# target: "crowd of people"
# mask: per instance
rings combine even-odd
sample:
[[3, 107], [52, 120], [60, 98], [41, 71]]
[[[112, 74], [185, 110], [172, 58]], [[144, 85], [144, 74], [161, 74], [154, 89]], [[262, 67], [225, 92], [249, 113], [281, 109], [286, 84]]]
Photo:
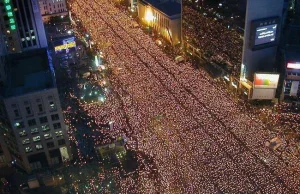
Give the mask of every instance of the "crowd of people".
[[[112, 2], [101, 0], [92, 0], [87, 3], [82, 0], [69, 1], [71, 10], [88, 30], [96, 48], [104, 52], [110, 68], [119, 69], [110, 78], [112, 86], [111, 93], [103, 104], [81, 104], [82, 108], [92, 120], [86, 124], [95, 131], [101, 132], [101, 138], [94, 137], [96, 145], [110, 143], [119, 136], [126, 136], [128, 140], [127, 148], [139, 152], [138, 158], [139, 164], [148, 164], [138, 169], [138, 179], [131, 176], [119, 178], [120, 193], [229, 193], [295, 193], [300, 190], [299, 169], [298, 158], [293, 156], [285, 157], [276, 154], [264, 144], [279, 134], [275, 131], [269, 130], [267, 125], [257, 117], [256, 113], [247, 111], [245, 107], [232, 100], [231, 96], [217, 84], [202, 70], [196, 70], [188, 63], [178, 65], [159, 48], [152, 39], [139, 28], [133, 28], [133, 21], [126, 12], [115, 8]], [[213, 28], [217, 29], [216, 33], [212, 31], [210, 37], [204, 37], [200, 43], [204, 50], [208, 50], [213, 54], [219, 55], [225, 60], [235, 61], [239, 60], [241, 47], [235, 47], [239, 42], [237, 35], [230, 41], [230, 37], [233, 32], [228, 33], [216, 24], [212, 24], [202, 18], [193, 19], [193, 22], [201, 22], [209, 30]], [[114, 122], [113, 130], [105, 130], [99, 126], [108, 122]], [[104, 48], [97, 48], [103, 42], [109, 42], [111, 46]], [[227, 45], [227, 49], [222, 49], [220, 45]], [[149, 164], [149, 157], [154, 161]], [[152, 171], [154, 165], [157, 169]]]
[[187, 14], [183, 14], [183, 32], [184, 38], [187, 43], [191, 44], [200, 50], [210, 61], [215, 62], [221, 64], [229, 64], [233, 70], [232, 73], [233, 75], [238, 77], [240, 73], [240, 65], [242, 61], [242, 52], [243, 40], [241, 35], [233, 28], [229, 28], [222, 24], [221, 21], [215, 20], [213, 18], [207, 17], [192, 8], [188, 6], [183, 6], [183, 13], [189, 13]]

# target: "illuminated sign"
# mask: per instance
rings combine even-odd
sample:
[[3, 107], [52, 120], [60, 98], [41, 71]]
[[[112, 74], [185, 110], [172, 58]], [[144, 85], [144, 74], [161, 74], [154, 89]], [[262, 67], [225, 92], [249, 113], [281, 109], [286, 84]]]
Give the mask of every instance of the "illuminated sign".
[[287, 68], [292, 69], [300, 69], [300, 62], [298, 63], [289, 63], [287, 64]]
[[71, 50], [75, 50], [76, 46], [76, 42], [74, 37], [72, 37], [70, 38], [57, 41], [54, 42], [54, 49], [56, 53], [60, 52], [64, 52], [68, 53]]
[[276, 46], [278, 43], [278, 35], [280, 27], [279, 25], [280, 23], [280, 18], [278, 17], [273, 17], [269, 18], [265, 18], [251, 21], [250, 38], [250, 48], [253, 50], [257, 50], [269, 47]]
[[272, 89], [276, 89], [278, 84], [279, 78], [279, 74], [275, 74], [261, 73], [255, 73], [254, 82], [254, 87], [257, 88], [263, 88]]
[[9, 20], [8, 19], [10, 26], [10, 30], [15, 30], [16, 28], [14, 16], [12, 10], [13, 8], [11, 4], [10, 0], [4, 0], [5, 10]]
[[258, 27], [256, 30], [256, 32], [255, 45], [259, 45], [275, 41], [276, 38], [277, 24], [272, 24], [274, 25], [270, 25], [262, 27]]
[[55, 47], [55, 51], [57, 52], [63, 50], [71, 48], [76, 47], [76, 43], [74, 42], [70, 42], [72, 43], [69, 43]]

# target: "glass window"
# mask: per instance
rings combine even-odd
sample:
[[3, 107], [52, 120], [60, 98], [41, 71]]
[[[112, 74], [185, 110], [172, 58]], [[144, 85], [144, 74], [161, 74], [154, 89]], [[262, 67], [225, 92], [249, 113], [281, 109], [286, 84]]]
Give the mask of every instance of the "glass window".
[[27, 115], [31, 115], [32, 114], [31, 109], [30, 107], [26, 107], [26, 109], [25, 107]]
[[30, 119], [32, 120], [28, 120], [28, 125], [31, 126], [35, 126], [36, 124], [36, 123], [35, 119]]
[[40, 139], [41, 141], [40, 136], [35, 136], [34, 138], [33, 136], [33, 141], [36, 142], [40, 141]]
[[22, 136], [26, 136], [27, 134], [25, 130], [23, 130], [19, 132], [19, 134], [22, 138]]
[[30, 142], [29, 138], [25, 138], [27, 139], [22, 140], [22, 144], [25, 145], [25, 144], [29, 144]]
[[54, 129], [57, 129], [61, 128], [61, 124], [59, 123], [54, 123], [53, 125]]
[[39, 150], [43, 149], [43, 146], [40, 144], [38, 144], [35, 146], [37, 150]]
[[39, 119], [41, 124], [48, 122], [47, 116], [43, 116], [45, 117], [40, 117]]
[[61, 131], [56, 131], [55, 133], [56, 137], [59, 137], [63, 135], [63, 132]]
[[47, 144], [47, 148], [51, 148], [54, 147], [54, 142], [48, 142]]
[[38, 104], [38, 108], [39, 112], [43, 112], [43, 105], [42, 104]]
[[25, 127], [24, 122], [16, 122], [15, 125], [16, 128], [20, 129]]
[[49, 104], [50, 110], [56, 110], [56, 107], [54, 101], [50, 101]]
[[46, 133], [45, 135], [44, 133], [44, 137], [47, 141], [47, 139], [51, 139], [52, 137], [52, 136], [50, 133]]
[[31, 152], [32, 152], [32, 148], [30, 147], [26, 147], [25, 150], [26, 153]]
[[65, 139], [61, 139], [59, 140], [58, 141], [58, 145], [65, 145]]
[[42, 131], [46, 131], [50, 130], [50, 129], [49, 125], [43, 125], [41, 126], [42, 130]]
[[14, 112], [15, 117], [20, 117], [20, 115], [18, 109], [15, 109]]
[[59, 115], [57, 114], [53, 114], [55, 115], [51, 115], [52, 121], [60, 120], [59, 119]]
[[38, 133], [38, 131], [39, 133], [38, 128], [32, 128], [31, 130], [31, 134]]

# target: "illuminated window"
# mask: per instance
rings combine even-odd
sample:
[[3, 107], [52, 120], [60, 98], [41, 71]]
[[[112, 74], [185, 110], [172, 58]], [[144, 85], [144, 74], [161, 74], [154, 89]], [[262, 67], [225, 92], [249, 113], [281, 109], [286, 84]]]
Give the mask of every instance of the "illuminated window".
[[59, 137], [63, 135], [63, 132], [61, 131], [56, 131], [55, 133], [56, 137]]
[[5, 8], [7, 11], [11, 10], [11, 8], [12, 10], [11, 5], [6, 5]]
[[42, 130], [42, 131], [46, 131], [50, 130], [50, 129], [49, 125], [43, 125], [41, 126]]
[[26, 147], [25, 150], [26, 153], [31, 152], [32, 152], [32, 148], [30, 147]]
[[22, 144], [25, 145], [25, 144], [29, 144], [30, 142], [29, 138], [25, 138], [27, 139], [22, 140]]
[[16, 25], [12, 25], [10, 26], [11, 30], [15, 30], [16, 29]]
[[52, 136], [50, 133], [46, 133], [45, 135], [44, 133], [44, 137], [47, 141], [47, 139], [51, 139], [52, 137]]
[[40, 144], [39, 144], [35, 146], [37, 150], [39, 150], [43, 149], [43, 146]]
[[15, 23], [15, 21], [12, 17], [10, 20], [9, 18], [9, 23]]
[[27, 134], [25, 130], [19, 132], [20, 137], [26, 136]]
[[13, 15], [13, 14], [10, 10], [8, 13], [7, 11], [7, 16], [10, 17], [14, 16]]
[[36, 142], [40, 141], [40, 139], [41, 141], [40, 136], [35, 136], [34, 138], [33, 136], [33, 141]]
[[38, 133], [38, 131], [39, 133], [38, 128], [34, 128], [32, 129], [31, 130], [31, 134]]
[[55, 110], [56, 108], [55, 103], [52, 101], [50, 101], [49, 104], [51, 110]]
[[25, 127], [24, 122], [16, 122], [15, 125], [16, 128], [20, 129]]

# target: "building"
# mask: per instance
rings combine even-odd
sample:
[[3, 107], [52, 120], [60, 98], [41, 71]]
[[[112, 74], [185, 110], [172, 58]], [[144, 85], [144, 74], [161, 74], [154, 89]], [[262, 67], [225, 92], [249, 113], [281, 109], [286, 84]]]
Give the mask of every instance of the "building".
[[61, 107], [54, 77], [54, 72], [49, 54], [46, 49], [38, 49], [16, 54], [12, 54], [7, 57], [7, 61], [9, 65], [8, 70], [8, 79], [2, 92], [1, 105], [2, 109], [1, 122], [7, 124], [6, 133], [11, 134], [12, 138], [8, 139], [7, 135], [3, 138], [8, 142], [7, 145], [11, 156], [11, 160], [15, 161], [17, 165], [23, 168], [28, 172], [36, 169], [48, 167], [62, 162], [71, 159], [70, 149], [67, 131], [67, 127], [64, 122], [64, 118]]
[[[263, 1], [259, 0], [251, 0], [253, 1], [248, 1], [247, 6], [245, 28], [244, 40], [242, 65], [242, 69], [241, 76], [253, 82], [253, 76], [256, 71], [265, 71], [272, 72], [275, 64], [275, 60], [277, 53], [277, 47], [280, 36], [281, 18], [283, 10], [284, 0], [280, 0], [275, 2], [272, 0], [267, 0]], [[271, 32], [267, 36], [259, 35], [267, 32]]]
[[[269, 100], [275, 98], [276, 91], [279, 79], [279, 75], [276, 71], [277, 62], [276, 62], [278, 47], [280, 41], [282, 24], [284, 19], [283, 15], [284, 11], [284, 0], [273, 1], [273, 0], [252, 0], [247, 2], [246, 15], [244, 39], [242, 62], [240, 75], [241, 79], [240, 87], [249, 90], [248, 95], [248, 99], [262, 99]], [[247, 86], [252, 82], [253, 84], [252, 88], [247, 88]]]
[[138, 16], [140, 21], [144, 24], [150, 27], [171, 43], [172, 45], [176, 45], [181, 43], [181, 4], [177, 2], [172, 0], [168, 1], [150, 0], [139, 0], [137, 4], [138, 6]]
[[5, 80], [5, 75], [3, 74], [5, 66], [4, 56], [7, 54], [16, 53], [33, 49], [42, 48], [47, 47], [47, 41], [43, 23], [37, 0], [0, 0], [0, 6], [1, 10], [0, 17], [0, 27], [1, 25], [0, 38], [0, 56], [1, 57], [0, 64], [0, 81]]
[[6, 50], [7, 54], [20, 52], [32, 49], [41, 48], [47, 47], [47, 41], [43, 24], [37, 0], [2, 0], [3, 2], [2, 6], [3, 12], [1, 12], [1, 21], [2, 35], [6, 43]]
[[289, 100], [293, 100], [298, 101], [300, 100], [300, 56], [300, 45], [298, 46], [287, 46], [284, 50], [284, 63], [285, 71], [283, 89], [284, 98]]
[[49, 21], [51, 17], [56, 16], [66, 15], [68, 14], [67, 12], [66, 1], [64, 0], [38, 0], [39, 2], [40, 11], [44, 22], [47, 21]]

